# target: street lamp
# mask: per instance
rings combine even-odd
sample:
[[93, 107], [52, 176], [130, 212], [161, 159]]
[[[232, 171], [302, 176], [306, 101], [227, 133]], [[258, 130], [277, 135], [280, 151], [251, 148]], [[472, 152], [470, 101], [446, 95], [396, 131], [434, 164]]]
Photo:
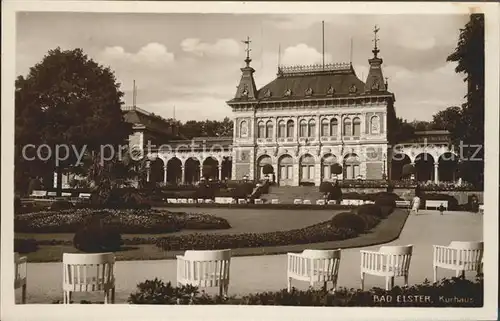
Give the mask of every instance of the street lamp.
[[382, 178], [384, 181], [387, 177], [386, 172], [386, 155], [384, 152], [382, 156], [383, 158], [383, 171]]

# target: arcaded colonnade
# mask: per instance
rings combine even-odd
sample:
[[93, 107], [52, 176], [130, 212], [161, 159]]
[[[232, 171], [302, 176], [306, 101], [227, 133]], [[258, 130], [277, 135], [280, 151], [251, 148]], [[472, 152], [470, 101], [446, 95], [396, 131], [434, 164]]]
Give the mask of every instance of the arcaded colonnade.
[[[258, 149], [255, 165], [255, 179], [264, 179], [263, 169], [266, 164], [271, 165], [274, 170], [276, 182], [281, 185], [319, 185], [322, 181], [334, 179], [371, 179], [363, 175], [370, 161], [371, 156], [365, 149], [347, 148], [329, 148], [319, 153], [312, 150], [297, 154], [294, 150], [287, 150], [276, 155], [266, 150]], [[210, 178], [216, 180], [227, 180], [232, 178], [232, 150], [228, 150], [209, 153], [192, 151], [188, 152], [158, 152], [149, 154], [147, 181], [168, 184], [186, 184], [199, 182], [204, 172]], [[441, 181], [452, 182], [458, 179], [457, 165], [459, 161], [457, 153], [449, 149], [447, 145], [436, 145], [432, 146], [413, 144], [397, 145], [395, 150], [382, 155], [384, 159], [381, 171], [383, 177], [387, 177], [392, 180], [399, 180], [402, 176], [402, 169], [405, 164], [413, 164], [416, 170], [415, 179], [419, 181], [432, 181], [437, 184]], [[342, 166], [342, 173], [338, 176], [332, 171], [335, 163]]]

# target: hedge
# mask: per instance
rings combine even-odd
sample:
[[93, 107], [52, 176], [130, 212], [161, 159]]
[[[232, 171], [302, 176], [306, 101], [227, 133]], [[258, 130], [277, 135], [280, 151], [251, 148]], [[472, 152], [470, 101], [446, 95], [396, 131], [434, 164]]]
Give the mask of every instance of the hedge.
[[[289, 292], [285, 289], [274, 291], [260, 292], [242, 296], [231, 296], [226, 298], [215, 295], [209, 295], [193, 286], [183, 286], [175, 287], [170, 282], [166, 283], [157, 278], [139, 283], [136, 291], [130, 294], [127, 301], [131, 304], [198, 305], [212, 305], [216, 304], [233, 305], [297, 306], [382, 307], [482, 307], [484, 296], [484, 281], [481, 274], [474, 282], [463, 278], [443, 279], [432, 285], [427, 279], [423, 283], [404, 288], [397, 286], [388, 291], [377, 287], [364, 291], [357, 289], [338, 288], [334, 294], [327, 291], [310, 288], [304, 291], [293, 288]], [[416, 296], [430, 298], [426, 300], [401, 300]], [[380, 300], [380, 298], [392, 298], [392, 300]]]

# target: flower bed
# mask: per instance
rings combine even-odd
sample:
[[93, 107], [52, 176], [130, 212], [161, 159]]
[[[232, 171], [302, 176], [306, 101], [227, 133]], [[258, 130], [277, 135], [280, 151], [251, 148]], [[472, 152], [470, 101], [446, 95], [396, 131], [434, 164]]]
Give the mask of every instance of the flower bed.
[[15, 232], [30, 233], [74, 233], [92, 218], [97, 216], [101, 216], [105, 225], [116, 227], [121, 233], [128, 234], [167, 233], [181, 230], [182, 229], [226, 229], [231, 228], [227, 220], [212, 215], [171, 212], [164, 210], [115, 210], [105, 209], [101, 210], [89, 209], [75, 209], [77, 210], [53, 211], [47, 211], [17, 215], [14, 221]]
[[[262, 233], [248, 233], [232, 235], [211, 235], [201, 234], [179, 235], [165, 237], [157, 239], [156, 245], [162, 249], [168, 251], [201, 250], [209, 250], [233, 248], [244, 248], [274, 246], [278, 246], [294, 244], [304, 244], [325, 242], [342, 240], [355, 237], [359, 234], [367, 231], [375, 226], [384, 218], [394, 210], [395, 206], [394, 202], [387, 201], [388, 197], [380, 197], [375, 201], [380, 203], [380, 205], [369, 205], [368, 210], [359, 214], [355, 211], [340, 215], [348, 218], [334, 218], [331, 220], [323, 222], [300, 229], [293, 230]], [[370, 207], [381, 207], [376, 211], [369, 211]], [[373, 216], [376, 218], [367, 218], [362, 216]], [[379, 212], [385, 214], [378, 218]]]

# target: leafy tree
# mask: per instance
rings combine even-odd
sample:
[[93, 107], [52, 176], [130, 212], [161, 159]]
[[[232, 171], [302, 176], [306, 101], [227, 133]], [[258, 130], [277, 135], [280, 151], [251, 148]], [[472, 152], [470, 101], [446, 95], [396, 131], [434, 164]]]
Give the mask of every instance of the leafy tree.
[[[119, 90], [119, 86], [113, 73], [108, 67], [103, 67], [88, 57], [81, 49], [63, 50], [57, 48], [48, 52], [41, 62], [32, 67], [26, 77], [19, 76], [16, 82], [16, 99], [15, 103], [16, 113], [15, 135], [16, 155], [15, 171], [21, 175], [31, 171], [47, 173], [56, 170], [61, 174], [65, 168], [71, 171], [77, 160], [73, 148], [79, 151], [85, 150], [89, 153], [98, 152], [103, 145], [113, 145], [115, 151], [125, 142], [131, 132], [131, 125], [124, 121], [121, 109], [123, 93]], [[21, 153], [25, 144], [47, 144], [53, 152], [45, 161], [25, 161]], [[67, 159], [56, 165], [54, 152], [59, 144], [68, 146], [70, 151]], [[59, 178], [58, 186], [60, 190], [61, 183]]]
[[220, 121], [209, 120], [201, 121], [190, 120], [185, 123], [180, 125], [180, 134], [187, 139], [191, 139], [195, 137], [216, 137], [233, 136], [233, 123], [227, 116], [224, 120]]
[[413, 139], [414, 137], [415, 128], [412, 125], [412, 124], [403, 119], [398, 117], [395, 122], [393, 128], [393, 130], [388, 134], [391, 135], [390, 140], [396, 144], [404, 142]]
[[461, 107], [452, 106], [454, 107], [448, 107], [447, 109], [440, 111], [433, 116], [433, 126], [436, 128], [448, 130], [450, 132], [453, 143], [456, 143], [456, 140], [460, 138], [461, 132], [465, 130], [463, 126], [462, 117], [462, 111]]
[[265, 164], [263, 167], [263, 174], [266, 175], [272, 174], [274, 173], [274, 169], [272, 165], [270, 164]]
[[[458, 42], [454, 52], [447, 57], [447, 61], [458, 62], [455, 71], [465, 75], [464, 80], [468, 86], [468, 90], [465, 103], [462, 106], [461, 116], [462, 121], [463, 131], [454, 133], [457, 137], [455, 144], [459, 143], [460, 140], [469, 146], [460, 150], [465, 159], [470, 161], [464, 162], [464, 167], [468, 167], [464, 172], [464, 179], [470, 182], [482, 185], [484, 170], [484, 137], [484, 86], [485, 78], [484, 74], [485, 70], [484, 59], [484, 14], [472, 14], [468, 23], [460, 30], [460, 34]], [[477, 145], [481, 146], [480, 152], [474, 156], [480, 161], [469, 159], [477, 152], [477, 147], [469, 145]]]

